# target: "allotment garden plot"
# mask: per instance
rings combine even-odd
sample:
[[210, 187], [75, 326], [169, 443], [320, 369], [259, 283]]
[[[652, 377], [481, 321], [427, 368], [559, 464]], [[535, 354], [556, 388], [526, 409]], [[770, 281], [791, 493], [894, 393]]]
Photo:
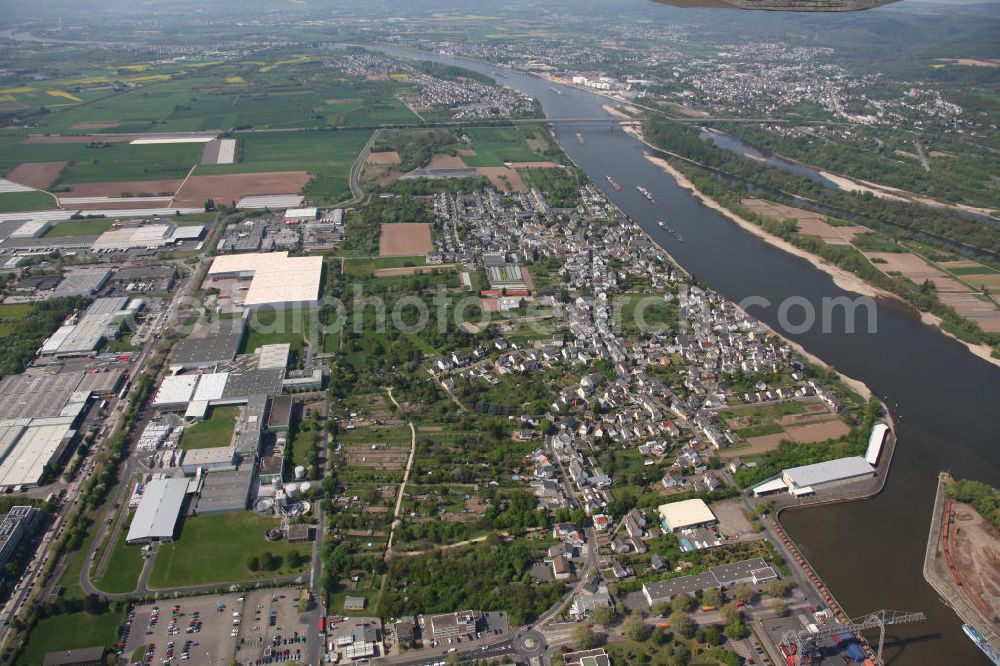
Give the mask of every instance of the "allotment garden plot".
[[375, 471], [398, 472], [404, 469], [410, 448], [410, 436], [409, 429], [405, 427], [395, 428], [372, 428], [350, 431], [339, 437], [343, 455], [348, 465], [354, 468], [369, 469]]
[[735, 407], [722, 411], [719, 415], [734, 432], [745, 441], [719, 452], [722, 457], [755, 455], [776, 449], [782, 440], [799, 443], [814, 443], [842, 437], [850, 433], [850, 427], [841, 417], [829, 410], [825, 403], [815, 398], [798, 399]]

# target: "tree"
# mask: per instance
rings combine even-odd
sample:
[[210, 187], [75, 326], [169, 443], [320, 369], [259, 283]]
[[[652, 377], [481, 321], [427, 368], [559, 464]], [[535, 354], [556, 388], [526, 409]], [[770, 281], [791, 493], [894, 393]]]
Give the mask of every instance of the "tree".
[[764, 585], [764, 592], [768, 595], [774, 597], [784, 597], [788, 592], [790, 588], [789, 584], [780, 580], [773, 580]]
[[86, 613], [93, 615], [104, 613], [108, 608], [107, 602], [94, 593], [86, 595], [83, 605]]
[[611, 608], [607, 606], [597, 606], [592, 611], [590, 617], [593, 622], [602, 626], [607, 626], [612, 622], [613, 614]]
[[661, 617], [665, 616], [670, 608], [666, 601], [662, 600], [658, 600], [651, 605], [651, 611], [653, 615]]
[[754, 588], [748, 584], [742, 584], [734, 587], [733, 594], [734, 598], [746, 604], [751, 604], [756, 595]]
[[702, 604], [708, 606], [714, 606], [718, 607], [722, 602], [722, 592], [717, 588], [710, 588], [705, 590], [702, 595]]
[[291, 568], [296, 569], [305, 565], [305, 563], [309, 561], [309, 556], [300, 551], [291, 551], [288, 556], [288, 563]]
[[671, 601], [671, 607], [673, 611], [686, 612], [692, 608], [693, 604], [693, 598], [686, 594], [681, 594], [674, 597]]
[[718, 627], [714, 626], [708, 626], [701, 630], [701, 641], [711, 646], [717, 646], [721, 641], [721, 633]]
[[640, 614], [634, 613], [623, 623], [622, 628], [623, 635], [630, 640], [637, 641], [641, 641], [645, 639], [647, 630], [647, 626]]
[[786, 604], [784, 600], [779, 598], [773, 598], [769, 603], [770, 608], [772, 612], [776, 615], [780, 617], [784, 616], [786, 612]]
[[590, 649], [596, 646], [596, 638], [593, 631], [583, 623], [575, 627], [572, 632], [572, 639], [574, 644], [578, 650], [583, 650]]
[[270, 571], [274, 571], [280, 567], [282, 560], [280, 556], [275, 555], [268, 551], [265, 551], [260, 558], [260, 562], [263, 569]]
[[335, 582], [347, 571], [351, 563], [351, 556], [347, 548], [344, 544], [339, 544], [328, 552], [324, 558], [324, 567], [328, 576]]
[[677, 642], [673, 647], [673, 656], [677, 663], [682, 665], [686, 664], [690, 661], [691, 653], [688, 647], [685, 644]]
[[721, 659], [725, 666], [740, 666], [743, 662], [743, 658], [738, 654], [730, 650], [725, 650], [722, 654]]
[[744, 625], [740, 620], [728, 623], [724, 631], [724, 632], [727, 637], [732, 640], [738, 640], [744, 637], [746, 633], [746, 629]]
[[730, 623], [737, 621], [741, 618], [741, 611], [735, 604], [735, 602], [730, 602], [721, 608], [721, 616], [726, 623]]
[[261, 566], [260, 558], [254, 555], [255, 556], [250, 556], [247, 560], [247, 566], [250, 571], [256, 572], [260, 570]]
[[690, 638], [693, 633], [694, 626], [690, 617], [684, 611], [674, 611], [669, 618], [670, 627], [677, 634], [686, 638]]

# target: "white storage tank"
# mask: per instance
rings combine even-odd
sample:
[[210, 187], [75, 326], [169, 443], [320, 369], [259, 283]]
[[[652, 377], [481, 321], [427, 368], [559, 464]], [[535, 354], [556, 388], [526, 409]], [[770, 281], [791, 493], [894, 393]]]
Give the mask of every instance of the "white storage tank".
[[294, 467], [294, 476], [296, 480], [301, 480], [305, 479], [306, 475], [306, 468], [302, 465]]
[[311, 488], [311, 484], [308, 482], [302, 482], [299, 487], [301, 494], [305, 495], [309, 492]]
[[290, 499], [295, 497], [297, 493], [298, 489], [298, 485], [294, 483], [290, 483], [285, 485], [284, 490], [288, 498]]

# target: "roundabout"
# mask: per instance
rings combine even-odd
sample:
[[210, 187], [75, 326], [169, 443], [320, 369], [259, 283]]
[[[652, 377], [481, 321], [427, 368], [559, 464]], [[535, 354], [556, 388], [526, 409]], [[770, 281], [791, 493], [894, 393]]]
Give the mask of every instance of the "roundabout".
[[513, 640], [513, 649], [519, 655], [528, 658], [541, 656], [547, 648], [544, 636], [539, 631], [532, 630], [517, 633]]

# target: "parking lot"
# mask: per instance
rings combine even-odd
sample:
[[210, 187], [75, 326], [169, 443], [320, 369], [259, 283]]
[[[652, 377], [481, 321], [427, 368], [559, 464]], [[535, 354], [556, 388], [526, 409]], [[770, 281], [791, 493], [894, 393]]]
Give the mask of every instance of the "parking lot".
[[295, 663], [307, 659], [307, 624], [300, 620], [299, 610], [294, 606], [298, 600], [298, 591], [292, 587], [248, 592], [242, 604], [242, 620], [238, 636], [236, 659], [243, 664]]
[[[296, 663], [296, 648], [305, 656], [304, 636], [306, 625], [300, 622], [297, 608], [298, 591], [293, 588], [278, 589], [164, 600], [134, 606], [124, 657], [136, 657], [130, 662], [154, 665], [180, 663], [202, 666], [228, 666], [234, 658], [243, 664]], [[282, 655], [278, 656], [279, 647], [272, 643], [277, 635]], [[295, 642], [296, 634], [302, 639]]]

